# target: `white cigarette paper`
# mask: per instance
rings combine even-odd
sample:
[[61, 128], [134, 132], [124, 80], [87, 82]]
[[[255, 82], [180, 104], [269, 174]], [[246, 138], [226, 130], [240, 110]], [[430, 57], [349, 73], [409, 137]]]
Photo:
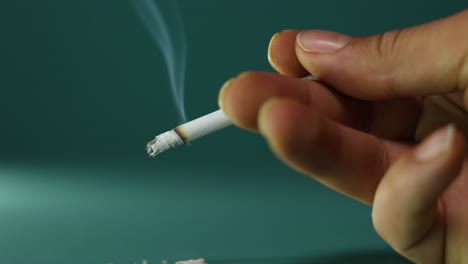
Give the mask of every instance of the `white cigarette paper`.
[[150, 156], [154, 157], [163, 152], [183, 144], [191, 142], [199, 138], [217, 131], [233, 124], [232, 123], [231, 119], [224, 114], [221, 109], [181, 125], [171, 130], [157, 136], [147, 144], [147, 151]]

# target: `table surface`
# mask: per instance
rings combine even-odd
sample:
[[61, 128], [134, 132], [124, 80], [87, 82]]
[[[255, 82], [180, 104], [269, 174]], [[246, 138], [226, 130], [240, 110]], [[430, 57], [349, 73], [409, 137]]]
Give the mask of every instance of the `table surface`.
[[407, 263], [390, 250], [373, 230], [370, 215], [370, 208], [323, 187], [310, 178], [296, 174], [288, 169], [275, 169], [275, 173], [253, 168], [241, 168], [224, 171], [217, 169], [203, 169], [195, 164], [186, 164], [185, 168], [150, 161], [145, 163], [119, 164], [42, 164], [20, 163], [0, 164], [0, 263], [129, 263], [159, 263], [163, 260], [170, 261], [203, 257], [210, 263], [378, 263]]

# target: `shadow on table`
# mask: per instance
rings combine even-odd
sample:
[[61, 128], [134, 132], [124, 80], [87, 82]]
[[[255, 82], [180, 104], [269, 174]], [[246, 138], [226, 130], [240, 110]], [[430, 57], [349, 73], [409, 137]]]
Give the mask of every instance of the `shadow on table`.
[[393, 252], [389, 251], [364, 251], [362, 252], [344, 252], [331, 255], [313, 256], [315, 257], [281, 258], [282, 257], [274, 258], [238, 259], [211, 260], [213, 264], [279, 264], [408, 264], [413, 263]]

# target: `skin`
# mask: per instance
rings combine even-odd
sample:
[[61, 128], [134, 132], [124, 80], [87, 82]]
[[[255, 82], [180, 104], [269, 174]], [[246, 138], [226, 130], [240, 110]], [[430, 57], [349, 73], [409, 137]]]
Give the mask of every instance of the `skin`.
[[[426, 115], [424, 120], [439, 124], [453, 122], [458, 125], [428, 127], [428, 122], [421, 122], [424, 113], [433, 113], [434, 105], [426, 104], [430, 95], [442, 96], [465, 115], [468, 108], [468, 33], [468, 9], [450, 17], [415, 27], [387, 32], [381, 35], [349, 38], [345, 46], [333, 51], [321, 52], [306, 50], [298, 41], [302, 36], [299, 30], [287, 30], [275, 35], [270, 42], [268, 56], [271, 64], [280, 74], [260, 72], [246, 72], [226, 82], [220, 93], [220, 106], [238, 127], [261, 133], [267, 140], [273, 152], [288, 165], [314, 178], [333, 189], [373, 207], [372, 219], [377, 233], [400, 254], [417, 263], [450, 263], [468, 263], [468, 161], [465, 145], [468, 123], [451, 112], [441, 109], [437, 115]], [[417, 129], [429, 130], [433, 132], [421, 141], [414, 140]], [[313, 31], [315, 38], [336, 37], [335, 32]], [[320, 82], [297, 79], [310, 73], [320, 78]]]

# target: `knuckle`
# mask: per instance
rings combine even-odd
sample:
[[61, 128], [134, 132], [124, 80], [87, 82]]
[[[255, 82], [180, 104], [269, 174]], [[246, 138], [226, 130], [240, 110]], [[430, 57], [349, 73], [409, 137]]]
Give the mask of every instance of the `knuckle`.
[[400, 64], [402, 59], [411, 47], [411, 34], [408, 29], [397, 29], [367, 38], [361, 46], [362, 61], [360, 63], [365, 65], [369, 75], [375, 80], [379, 80], [379, 84], [385, 85], [384, 89], [389, 97], [397, 95], [399, 87], [398, 86], [397, 74], [398, 64]]
[[393, 58], [400, 58], [401, 53], [408, 49], [407, 48], [409, 42], [407, 36], [410, 34], [407, 34], [408, 29], [395, 29], [397, 30], [388, 31], [382, 34], [371, 37], [371, 41], [369, 43], [369, 54], [375, 58], [379, 61], [384, 65], [392, 64], [396, 61], [392, 61]]

